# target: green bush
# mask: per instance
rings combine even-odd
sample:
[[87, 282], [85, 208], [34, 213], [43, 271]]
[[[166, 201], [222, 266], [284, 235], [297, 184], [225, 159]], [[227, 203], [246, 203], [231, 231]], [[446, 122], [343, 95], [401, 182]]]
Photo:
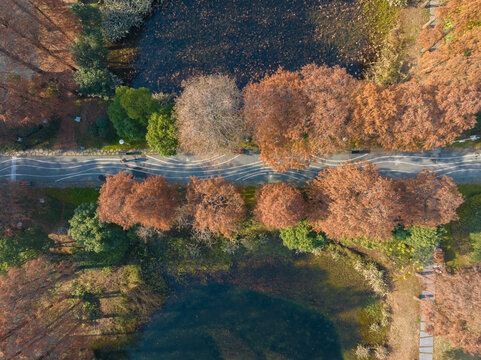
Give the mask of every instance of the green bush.
[[470, 232], [469, 237], [471, 241], [473, 246], [473, 250], [472, 257], [474, 261], [481, 261], [481, 211], [479, 211], [474, 215], [470, 228]]
[[105, 68], [79, 68], [74, 75], [74, 79], [79, 87], [78, 91], [81, 96], [98, 97], [108, 99], [114, 95], [116, 87], [120, 85], [121, 80]]
[[327, 241], [324, 236], [313, 231], [306, 221], [302, 221], [297, 225], [292, 227], [288, 227], [280, 230], [280, 236], [283, 241], [284, 245], [291, 250], [299, 250], [305, 252], [312, 252], [316, 248], [322, 247]]
[[74, 216], [69, 220], [70, 228], [68, 233], [86, 252], [91, 254], [91, 261], [97, 263], [101, 263], [105, 265], [111, 265], [117, 263], [124, 255], [128, 248], [129, 242], [127, 235], [120, 226], [100, 222], [96, 203], [84, 203], [77, 208], [74, 212]]
[[104, 46], [104, 42], [102, 34], [98, 31], [83, 31], [75, 40], [71, 49], [72, 56], [79, 67], [86, 68], [105, 68], [108, 51]]
[[99, 135], [98, 128], [95, 123], [90, 123], [88, 126], [88, 134], [93, 137], [97, 137]]
[[102, 16], [98, 8], [90, 5], [84, 4], [81, 2], [77, 2], [72, 5], [71, 9], [74, 14], [79, 18], [82, 28], [87, 29], [100, 29], [102, 22]]
[[100, 116], [96, 121], [96, 126], [99, 128], [107, 128], [109, 125], [109, 121], [107, 117], [105, 116]]
[[176, 134], [175, 122], [171, 115], [171, 111], [160, 111], [152, 114], [149, 119], [149, 123], [147, 129], [146, 140], [150, 147], [158, 151], [163, 156], [175, 155], [178, 144], [178, 140]]
[[149, 90], [145, 88], [135, 89], [122, 86], [116, 89], [114, 101], [108, 108], [108, 115], [119, 137], [131, 140], [141, 140], [145, 139], [147, 125], [151, 114], [159, 110], [159, 106], [155, 100], [153, 100]]
[[440, 244], [443, 234], [443, 230], [437, 229], [438, 228], [422, 227], [413, 226], [409, 228], [409, 234], [404, 241], [405, 243], [414, 249], [412, 256], [412, 260], [424, 266], [432, 265], [434, 262], [434, 248]]
[[32, 227], [34, 228], [29, 228], [19, 233], [14, 238], [8, 238], [0, 239], [0, 273], [5, 271], [9, 268], [7, 267], [20, 265], [28, 261], [28, 260], [36, 258], [42, 254], [48, 252], [49, 249], [54, 246], [54, 241], [38, 227]]

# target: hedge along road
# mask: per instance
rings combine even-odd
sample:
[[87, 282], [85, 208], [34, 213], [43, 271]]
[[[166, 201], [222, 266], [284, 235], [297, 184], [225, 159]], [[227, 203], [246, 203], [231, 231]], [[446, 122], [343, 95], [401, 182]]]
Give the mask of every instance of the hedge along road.
[[31, 181], [33, 185], [53, 187], [66, 187], [74, 183], [78, 186], [90, 186], [102, 183], [103, 176], [125, 171], [137, 177], [145, 177], [152, 174], [161, 175], [174, 182], [185, 183], [193, 176], [201, 178], [220, 175], [241, 185], [252, 185], [280, 181], [299, 183], [315, 178], [319, 171], [328, 167], [334, 167], [348, 160], [355, 161], [369, 161], [377, 165], [383, 175], [393, 177], [414, 176], [419, 171], [425, 169], [434, 169], [437, 173], [452, 176], [457, 183], [481, 183], [481, 156], [476, 153], [439, 153], [375, 154], [339, 154], [326, 158], [320, 158], [307, 169], [298, 171], [292, 170], [282, 173], [277, 173], [271, 168], [264, 166], [257, 155], [219, 155], [204, 159], [181, 155], [170, 157], [144, 155], [132, 156], [105, 156], [101, 157], [87, 156], [40, 156], [0, 157], [0, 176], [5, 180], [18, 180]]

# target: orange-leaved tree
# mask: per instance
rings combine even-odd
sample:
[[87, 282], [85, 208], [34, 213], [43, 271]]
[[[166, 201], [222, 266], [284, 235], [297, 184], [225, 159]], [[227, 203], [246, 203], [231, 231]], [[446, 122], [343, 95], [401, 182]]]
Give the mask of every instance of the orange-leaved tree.
[[309, 104], [312, 110], [305, 131], [309, 137], [309, 141], [315, 154], [328, 155], [346, 147], [346, 143], [349, 139], [352, 99], [351, 94], [356, 88], [356, 79], [347, 73], [345, 69], [338, 66], [330, 67], [324, 65], [320, 66], [311, 64], [302, 68], [301, 73], [303, 80], [303, 89], [309, 100]]
[[253, 133], [253, 139], [260, 148], [262, 161], [278, 171], [284, 171], [294, 168], [302, 169], [309, 165], [312, 157], [312, 151], [308, 138], [308, 123], [311, 110], [308, 97], [305, 93], [302, 78], [300, 74], [279, 69], [276, 73], [266, 77], [257, 83], [249, 83], [244, 90], [244, 113], [249, 130]]
[[284, 183], [278, 184], [270, 184], [262, 186], [256, 193], [256, 206], [254, 212], [258, 220], [264, 224], [267, 228], [283, 228], [296, 225], [301, 220], [305, 217], [306, 203], [301, 192], [297, 189]]
[[444, 175], [439, 175], [431, 170], [425, 170], [418, 173], [416, 177], [412, 178], [406, 178], [399, 181], [402, 190], [404, 210], [402, 216], [403, 224], [407, 226], [415, 225], [413, 226], [435, 227], [457, 219], [456, 209], [462, 204], [463, 198], [452, 178]]
[[103, 222], [114, 223], [119, 225], [126, 229], [135, 224], [135, 221], [127, 210], [126, 204], [125, 203], [127, 198], [131, 193], [133, 189], [135, 181], [133, 176], [124, 172], [120, 172], [113, 176], [107, 176], [105, 184], [101, 187], [98, 201], [99, 207], [98, 205], [99, 220]]
[[470, 268], [458, 269], [454, 275], [445, 274], [436, 277], [436, 295], [434, 301], [429, 298], [424, 299], [425, 304], [424, 309], [424, 314], [427, 324], [426, 331], [432, 334], [443, 337], [450, 341], [455, 347], [459, 347], [468, 352], [474, 354], [481, 354], [481, 313], [479, 310], [481, 307], [481, 266]]
[[343, 164], [338, 167], [321, 171], [316, 179], [308, 184], [307, 189], [311, 208], [308, 215], [308, 220], [316, 230], [325, 232], [330, 239], [340, 240], [344, 238], [364, 237], [385, 240], [391, 238], [391, 232], [398, 223], [402, 208], [400, 195], [393, 180], [381, 176], [378, 169], [375, 165], [364, 162]]
[[236, 186], [220, 176], [206, 179], [199, 179], [192, 177], [192, 182], [187, 185], [187, 195], [188, 209], [194, 220], [194, 228], [202, 232], [209, 231], [216, 234], [221, 234], [231, 239], [235, 233], [239, 228], [246, 215], [246, 209], [244, 201]]
[[176, 211], [179, 203], [178, 193], [175, 187], [167, 181], [164, 177], [158, 176], [150, 176], [142, 182], [138, 182], [134, 184], [131, 193], [128, 194], [124, 205], [131, 221], [147, 227], [153, 227], [159, 230], [168, 231], [174, 224], [176, 215]]

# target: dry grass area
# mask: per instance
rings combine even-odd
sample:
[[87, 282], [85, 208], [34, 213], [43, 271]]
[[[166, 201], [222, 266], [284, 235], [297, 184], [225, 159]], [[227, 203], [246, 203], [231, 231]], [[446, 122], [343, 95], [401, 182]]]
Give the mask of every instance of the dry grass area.
[[421, 8], [417, 2], [401, 9], [399, 16], [401, 35], [405, 43], [405, 48], [403, 52], [403, 65], [402, 70], [404, 74], [415, 73], [417, 64], [422, 54], [421, 51], [421, 47], [417, 41], [418, 36], [422, 29], [423, 25], [429, 21], [429, 10], [425, 8]]
[[166, 299], [163, 295], [152, 292], [144, 283], [142, 279], [140, 267], [135, 265], [126, 265], [118, 267], [110, 267], [80, 271], [74, 280], [64, 285], [76, 290], [80, 288], [92, 295], [96, 316], [84, 328], [85, 334], [95, 338], [93, 348], [102, 348], [106, 346], [112, 346], [126, 340], [128, 336], [134, 333], [141, 324], [148, 320], [151, 314], [160, 307]]
[[392, 321], [391, 328], [388, 340], [388, 344], [392, 349], [389, 360], [408, 360], [417, 359], [418, 355], [419, 329], [419, 301], [414, 298], [419, 295], [421, 290], [418, 278], [413, 276], [405, 280], [397, 281], [394, 285], [394, 289], [388, 296], [388, 301], [392, 310]]

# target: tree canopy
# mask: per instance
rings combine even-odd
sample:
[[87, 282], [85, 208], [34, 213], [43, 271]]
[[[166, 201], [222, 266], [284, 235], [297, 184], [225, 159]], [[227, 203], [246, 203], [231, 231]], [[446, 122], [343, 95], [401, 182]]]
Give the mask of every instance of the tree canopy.
[[158, 111], [153, 113], [148, 120], [146, 139], [150, 147], [158, 151], [160, 155], [166, 156], [175, 155], [177, 150], [178, 144], [177, 131], [175, 125], [175, 120], [171, 113], [171, 106], [169, 105], [162, 108]]
[[68, 233], [71, 238], [84, 248], [85, 252], [96, 253], [95, 261], [109, 265], [117, 263], [124, 255], [128, 248], [129, 244], [129, 240], [126, 233], [117, 225], [104, 223], [99, 220], [99, 215], [97, 211], [97, 205], [94, 203], [84, 203], [75, 210], [74, 215], [69, 221], [70, 227]]
[[435, 329], [436, 334], [445, 338], [451, 342], [454, 346], [463, 348], [461, 349], [472, 354], [481, 354], [481, 313], [479, 310], [481, 306], [481, 267], [477, 266], [470, 268], [465, 268], [457, 270], [454, 275], [445, 274], [436, 277], [436, 295], [434, 301], [429, 298], [425, 299], [425, 312], [423, 315], [427, 317], [426, 322], [427, 326], [426, 331], [432, 334]]
[[301, 192], [294, 187], [281, 182], [280, 184], [269, 184], [264, 186], [257, 190], [256, 195], [256, 206], [254, 212], [259, 221], [269, 228], [279, 228], [292, 227], [305, 217], [306, 213], [306, 204]]
[[347, 163], [334, 168], [321, 171], [316, 179], [309, 184], [306, 190], [309, 196], [311, 208], [308, 214], [308, 221], [316, 230], [324, 232], [329, 238], [339, 240], [346, 238], [353, 238], [360, 237], [384, 239], [390, 239], [392, 230], [400, 223], [400, 215], [403, 208], [401, 204], [401, 198], [393, 180], [381, 176], [377, 167], [369, 163]]
[[282, 240], [284, 245], [291, 250], [298, 250], [304, 252], [312, 252], [316, 248], [318, 248], [325, 244], [327, 241], [323, 235], [314, 231], [313, 231], [312, 227], [308, 225], [306, 221], [301, 221], [297, 225], [289, 227], [284, 228], [280, 230], [280, 236]]
[[131, 140], [141, 140], [145, 139], [147, 125], [149, 119], [153, 113], [159, 110], [159, 105], [152, 97], [148, 89], [144, 88], [135, 89], [124, 86], [116, 88], [114, 102], [108, 107], [108, 115], [120, 137]]
[[244, 139], [244, 125], [240, 110], [241, 94], [235, 83], [234, 79], [224, 75], [217, 74], [208, 76], [198, 76], [183, 83], [183, 92], [176, 101], [175, 110], [176, 123], [180, 144], [183, 150], [192, 154], [201, 155], [230, 152], [241, 144]]
[[187, 186], [187, 200], [189, 212], [194, 219], [194, 228], [202, 232], [209, 231], [215, 234], [221, 234], [231, 239], [240, 226], [246, 214], [246, 209], [244, 201], [237, 188], [231, 183], [219, 176], [220, 177], [205, 179], [198, 179], [193, 177], [191, 182]]

